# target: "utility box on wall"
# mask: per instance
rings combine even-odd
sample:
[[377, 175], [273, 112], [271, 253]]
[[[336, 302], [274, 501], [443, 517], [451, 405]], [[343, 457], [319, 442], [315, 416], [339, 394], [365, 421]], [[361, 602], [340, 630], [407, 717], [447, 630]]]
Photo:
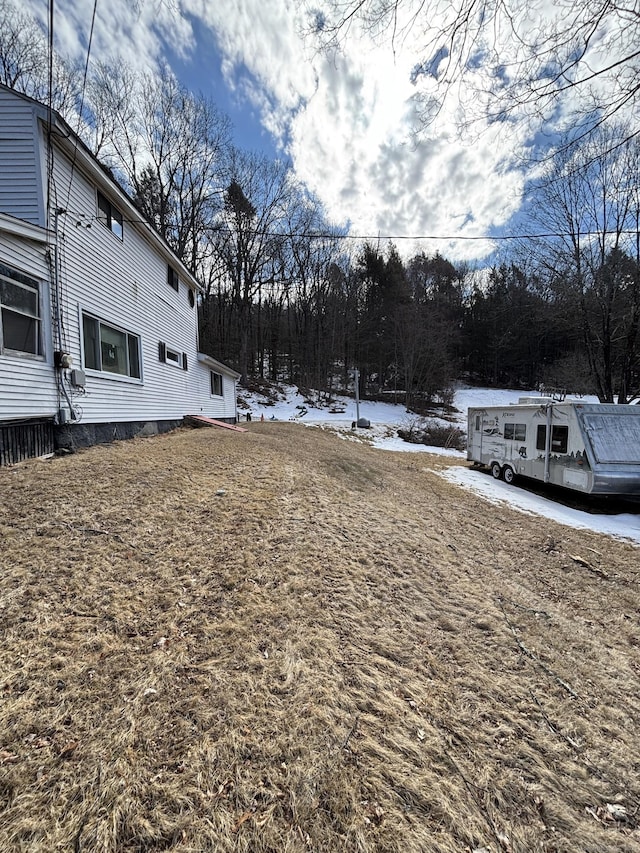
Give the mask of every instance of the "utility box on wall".
[[72, 384], [76, 387], [80, 387], [84, 388], [86, 384], [86, 376], [84, 371], [80, 369], [72, 369], [70, 376], [70, 380]]

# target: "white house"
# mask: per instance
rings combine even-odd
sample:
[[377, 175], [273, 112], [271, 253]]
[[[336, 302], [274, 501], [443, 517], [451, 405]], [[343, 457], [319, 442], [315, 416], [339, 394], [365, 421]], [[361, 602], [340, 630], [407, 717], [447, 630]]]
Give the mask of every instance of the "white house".
[[197, 282], [62, 118], [39, 103], [0, 84], [0, 464], [46, 451], [49, 443], [72, 447], [174, 428], [188, 415], [202, 415], [231, 423], [236, 421], [236, 384], [240, 374], [197, 350]]

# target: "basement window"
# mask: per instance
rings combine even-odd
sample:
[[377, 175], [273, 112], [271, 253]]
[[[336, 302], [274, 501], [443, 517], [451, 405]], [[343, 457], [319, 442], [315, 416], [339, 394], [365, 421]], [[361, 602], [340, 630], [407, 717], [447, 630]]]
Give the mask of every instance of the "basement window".
[[211, 395], [216, 396], [223, 397], [223, 379], [222, 375], [214, 371], [210, 371], [210, 381]]
[[40, 298], [38, 282], [4, 264], [0, 264], [0, 352], [10, 351], [35, 355], [41, 355], [41, 335]]
[[106, 323], [93, 316], [82, 314], [84, 357], [84, 364], [85, 368], [137, 379], [141, 379], [141, 368], [140, 355], [141, 349], [139, 336], [133, 334]]
[[117, 236], [121, 240], [123, 240], [123, 217], [120, 211], [103, 195], [98, 190], [97, 195], [98, 213], [97, 217], [100, 222]]

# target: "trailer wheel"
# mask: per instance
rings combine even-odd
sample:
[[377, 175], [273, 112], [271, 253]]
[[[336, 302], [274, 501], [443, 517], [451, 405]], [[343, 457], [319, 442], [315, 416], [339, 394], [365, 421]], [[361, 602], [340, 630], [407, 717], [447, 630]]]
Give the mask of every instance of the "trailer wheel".
[[513, 470], [510, 466], [505, 466], [502, 472], [502, 475], [505, 482], [510, 485], [512, 484], [515, 478], [515, 474]]
[[498, 462], [493, 462], [491, 465], [491, 472], [492, 476], [496, 479], [500, 479], [502, 472], [501, 467]]

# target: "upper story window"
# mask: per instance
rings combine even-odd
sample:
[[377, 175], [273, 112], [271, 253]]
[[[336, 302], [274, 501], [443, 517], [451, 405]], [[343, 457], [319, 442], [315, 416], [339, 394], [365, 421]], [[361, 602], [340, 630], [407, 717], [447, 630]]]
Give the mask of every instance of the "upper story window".
[[104, 196], [98, 191], [97, 195], [98, 207], [98, 220], [109, 229], [121, 240], [123, 239], [123, 218], [121, 212]]
[[169, 285], [178, 293], [179, 287], [179, 279], [178, 274], [174, 268], [170, 264], [167, 267], [167, 280]]
[[41, 326], [39, 288], [38, 282], [0, 263], [0, 351], [9, 350], [41, 356]]
[[87, 314], [82, 314], [84, 353], [84, 364], [86, 368], [138, 379], [141, 379], [140, 340], [138, 336], [108, 324]]

